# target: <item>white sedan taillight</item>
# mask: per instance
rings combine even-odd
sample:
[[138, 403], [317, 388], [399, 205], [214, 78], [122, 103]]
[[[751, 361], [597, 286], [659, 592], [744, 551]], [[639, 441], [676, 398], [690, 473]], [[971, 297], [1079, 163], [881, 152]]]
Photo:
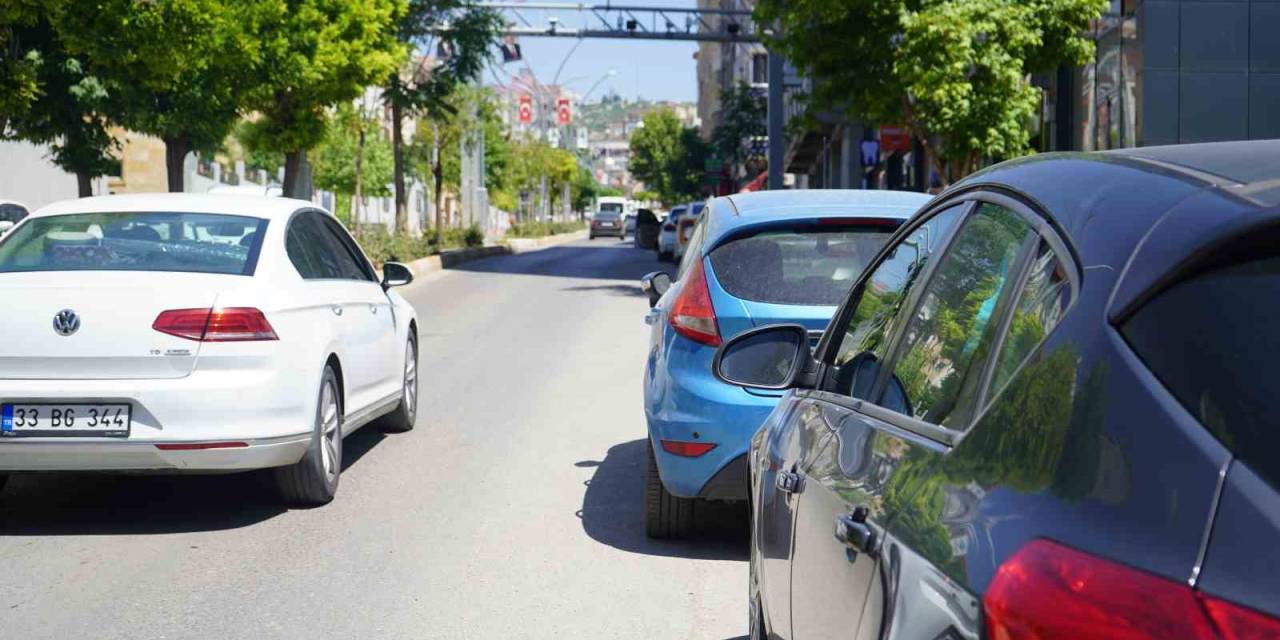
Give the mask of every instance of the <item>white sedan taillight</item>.
[[152, 328], [156, 331], [186, 339], [203, 342], [223, 342], [279, 340], [273, 328], [259, 309], [247, 307], [183, 309], [162, 311], [154, 322]]

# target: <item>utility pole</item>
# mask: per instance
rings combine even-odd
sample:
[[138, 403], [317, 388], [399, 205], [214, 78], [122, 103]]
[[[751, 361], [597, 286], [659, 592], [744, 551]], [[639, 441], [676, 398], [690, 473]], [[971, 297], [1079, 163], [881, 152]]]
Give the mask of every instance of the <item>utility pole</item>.
[[783, 90], [784, 60], [780, 54], [770, 51], [768, 55], [768, 78], [767, 123], [768, 147], [767, 155], [768, 169], [767, 190], [783, 190], [783, 167], [785, 148], [783, 107], [784, 109]]

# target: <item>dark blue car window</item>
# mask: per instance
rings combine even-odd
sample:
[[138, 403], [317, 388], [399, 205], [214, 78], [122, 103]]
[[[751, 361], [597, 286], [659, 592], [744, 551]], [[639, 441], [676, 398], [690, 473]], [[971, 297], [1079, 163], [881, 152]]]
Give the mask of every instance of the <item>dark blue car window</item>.
[[842, 332], [835, 334], [841, 342], [834, 363], [838, 368], [832, 391], [865, 399], [879, 370], [889, 338], [906, 315], [903, 305], [927, 264], [940, 247], [942, 240], [957, 223], [967, 203], [962, 203], [939, 212], [900, 241], [864, 282], [859, 300]]
[[998, 324], [997, 305], [1014, 275], [1013, 267], [1031, 229], [1029, 223], [1012, 211], [997, 204], [982, 204], [964, 224], [927, 285], [904, 333], [903, 347], [893, 369], [895, 388], [900, 387], [905, 397], [884, 403], [886, 407], [923, 421], [962, 430], [974, 408], [982, 374]]
[[1280, 257], [1240, 256], [1243, 261], [1221, 266], [1176, 284], [1153, 298], [1123, 323], [1122, 333], [1139, 357], [1189, 412], [1217, 438], [1274, 487], [1280, 489], [1280, 384], [1280, 335], [1275, 324], [1280, 315]]

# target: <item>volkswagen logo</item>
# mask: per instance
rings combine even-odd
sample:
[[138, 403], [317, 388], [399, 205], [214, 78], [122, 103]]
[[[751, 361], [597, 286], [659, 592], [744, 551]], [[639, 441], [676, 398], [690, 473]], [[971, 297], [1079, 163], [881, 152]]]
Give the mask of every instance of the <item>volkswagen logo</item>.
[[56, 332], [63, 336], [69, 336], [77, 332], [80, 327], [80, 319], [75, 311], [69, 309], [65, 309], [56, 313], [53, 319], [53, 327]]

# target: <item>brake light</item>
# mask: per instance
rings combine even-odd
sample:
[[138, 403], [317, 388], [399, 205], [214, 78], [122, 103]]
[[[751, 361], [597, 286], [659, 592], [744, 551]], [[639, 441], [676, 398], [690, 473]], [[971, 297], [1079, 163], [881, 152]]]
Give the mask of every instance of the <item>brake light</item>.
[[1035, 540], [1021, 549], [999, 567], [983, 598], [987, 635], [991, 640], [1081, 640], [1093, 638], [1113, 640], [1157, 640], [1177, 637], [1189, 640], [1275, 638], [1280, 631], [1280, 621], [1194, 591], [1190, 586], [1086, 554], [1047, 540]]
[[716, 314], [712, 305], [710, 294], [701, 260], [695, 260], [692, 267], [686, 276], [687, 281], [680, 293], [673, 303], [670, 314], [670, 324], [677, 333], [694, 341], [711, 346], [718, 346], [721, 342]]
[[1197, 594], [1209, 617], [1217, 628], [1222, 640], [1260, 640], [1280, 638], [1280, 620], [1262, 613], [1199, 593]]
[[707, 453], [717, 446], [713, 443], [660, 440], [662, 447], [666, 452], [683, 457], [698, 457]]
[[167, 310], [159, 314], [153, 324], [154, 330], [186, 339], [205, 342], [221, 342], [277, 340], [278, 336], [261, 311], [255, 308], [244, 307]]

